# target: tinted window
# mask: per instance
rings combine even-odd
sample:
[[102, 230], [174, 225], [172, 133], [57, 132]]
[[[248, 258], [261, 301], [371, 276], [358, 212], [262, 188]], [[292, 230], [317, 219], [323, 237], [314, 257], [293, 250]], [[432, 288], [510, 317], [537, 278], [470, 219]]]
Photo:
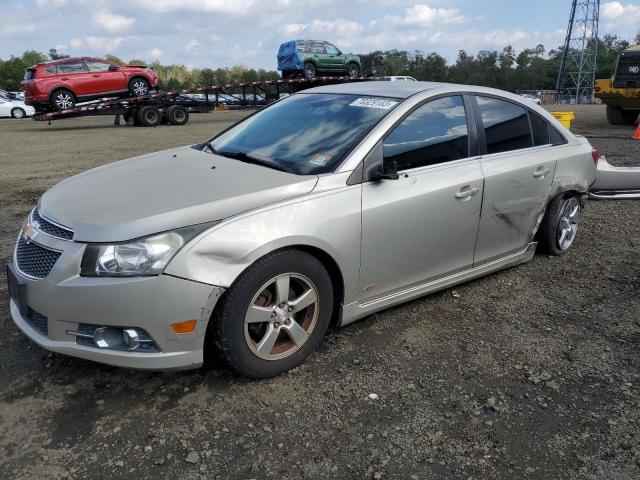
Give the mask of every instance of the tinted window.
[[97, 61], [87, 61], [85, 62], [89, 70], [90, 71], [94, 72], [99, 72], [108, 71], [110, 65], [109, 64]]
[[57, 68], [56, 66], [53, 66], [46, 68], [45, 71], [50, 74], [56, 74], [57, 72]]
[[399, 170], [403, 170], [460, 159], [468, 156], [468, 134], [464, 104], [462, 96], [455, 96], [438, 99], [425, 104], [413, 112], [388, 135], [384, 141], [383, 145], [385, 157], [397, 161]]
[[488, 97], [477, 97], [479, 108], [484, 126], [487, 145], [487, 153], [491, 154], [531, 147], [532, 143], [531, 135], [527, 113], [526, 109], [513, 103]]
[[534, 146], [548, 145], [550, 143], [549, 138], [549, 126], [548, 122], [534, 112], [529, 111], [531, 125], [533, 136]]
[[241, 152], [253, 157], [266, 159], [298, 174], [318, 174], [332, 171], [370, 130], [401, 101], [395, 99], [334, 94], [295, 94], [263, 110], [235, 126], [212, 141], [212, 145], [219, 154], [236, 155]]
[[84, 64], [80, 62], [75, 62], [71, 63], [57, 64], [58, 73], [77, 73], [86, 71]]
[[558, 145], [565, 144], [566, 140], [563, 135], [559, 132], [553, 127], [550, 127], [550, 143], [553, 145]]

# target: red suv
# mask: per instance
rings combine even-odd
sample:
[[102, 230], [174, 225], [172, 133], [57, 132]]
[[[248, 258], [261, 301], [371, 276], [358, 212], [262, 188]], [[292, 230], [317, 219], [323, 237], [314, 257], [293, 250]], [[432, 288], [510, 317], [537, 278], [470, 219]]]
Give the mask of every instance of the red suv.
[[118, 66], [96, 58], [70, 58], [38, 64], [26, 70], [24, 80], [22, 84], [25, 90], [25, 104], [34, 106], [38, 109], [43, 108], [62, 110], [73, 108], [77, 102], [86, 101], [103, 97], [114, 96], [137, 96], [146, 94], [152, 89], [158, 87], [158, 78], [153, 70], [145, 66]]

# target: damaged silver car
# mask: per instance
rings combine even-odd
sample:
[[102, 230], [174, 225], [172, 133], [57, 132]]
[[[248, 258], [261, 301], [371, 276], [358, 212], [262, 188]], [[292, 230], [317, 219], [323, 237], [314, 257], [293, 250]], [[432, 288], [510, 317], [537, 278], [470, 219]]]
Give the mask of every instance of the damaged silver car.
[[178, 369], [198, 367], [211, 352], [218, 351], [232, 368], [249, 377], [270, 377], [297, 366], [317, 348], [330, 324], [344, 325], [391, 306], [531, 259], [536, 249], [558, 256], [574, 244], [584, 203], [596, 176], [598, 155], [586, 139], [572, 134], [540, 107], [515, 95], [488, 88], [420, 82], [362, 82], [314, 88], [288, 97], [252, 115], [203, 144], [145, 155], [100, 167], [67, 179], [46, 192], [23, 224], [8, 271], [12, 318], [23, 332], [46, 349], [100, 362], [141, 369]]

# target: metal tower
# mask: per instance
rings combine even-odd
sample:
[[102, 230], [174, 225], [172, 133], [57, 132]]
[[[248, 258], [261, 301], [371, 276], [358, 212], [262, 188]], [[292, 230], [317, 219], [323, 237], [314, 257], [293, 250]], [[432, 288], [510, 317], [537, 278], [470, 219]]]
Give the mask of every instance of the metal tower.
[[591, 103], [593, 99], [593, 92], [595, 80], [598, 38], [598, 28], [600, 0], [573, 0], [567, 32], [556, 87], [557, 102], [582, 103]]

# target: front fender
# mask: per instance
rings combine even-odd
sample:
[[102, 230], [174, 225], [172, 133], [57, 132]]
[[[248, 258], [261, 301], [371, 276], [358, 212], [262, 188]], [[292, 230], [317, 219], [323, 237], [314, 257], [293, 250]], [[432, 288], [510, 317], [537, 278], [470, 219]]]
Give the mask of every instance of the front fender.
[[263, 208], [226, 220], [199, 236], [179, 252], [169, 265], [165, 273], [187, 279], [223, 287], [230, 287], [237, 277], [256, 260], [270, 252], [282, 248], [300, 246], [314, 247], [323, 251], [332, 257], [342, 273], [345, 289], [345, 302], [356, 299], [358, 289], [360, 257], [361, 210], [360, 205], [361, 185], [354, 185], [327, 192], [321, 192], [306, 197]]

